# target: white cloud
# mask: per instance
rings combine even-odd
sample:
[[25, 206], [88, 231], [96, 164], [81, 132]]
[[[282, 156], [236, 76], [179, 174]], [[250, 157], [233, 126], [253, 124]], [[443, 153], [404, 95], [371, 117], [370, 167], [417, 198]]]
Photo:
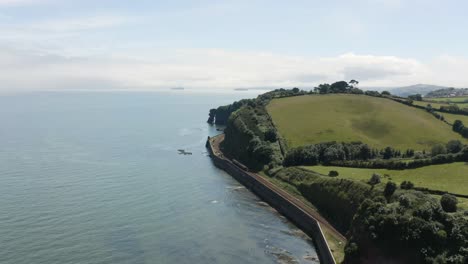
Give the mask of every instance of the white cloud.
[[321, 82], [355, 79], [359, 80], [363, 86], [393, 86], [420, 83], [431, 83], [455, 86], [468, 86], [464, 71], [468, 65], [468, 60], [446, 56], [435, 59], [428, 63], [424, 63], [411, 59], [388, 56], [378, 56], [347, 54], [335, 57], [321, 58], [308, 58], [284, 56], [267, 53], [252, 53], [199, 49], [173, 50], [167, 55], [154, 54], [143, 59], [141, 56], [67, 57], [15, 50], [1, 49], [0, 54], [0, 82], [2, 91], [54, 89], [66, 90], [73, 89], [135, 89], [166, 89], [170, 87], [181, 86], [196, 89], [224, 89], [242, 87], [312, 87]]
[[98, 15], [86, 17], [74, 18], [69, 18], [48, 20], [35, 23], [27, 26], [29, 28], [33, 30], [38, 30], [52, 32], [68, 32], [68, 33], [77, 31], [97, 29], [108, 28], [122, 25], [126, 23], [131, 21], [131, 18], [126, 16], [112, 15]]
[[14, 6], [23, 5], [40, 4], [50, 2], [50, 0], [0, 0], [0, 6]]

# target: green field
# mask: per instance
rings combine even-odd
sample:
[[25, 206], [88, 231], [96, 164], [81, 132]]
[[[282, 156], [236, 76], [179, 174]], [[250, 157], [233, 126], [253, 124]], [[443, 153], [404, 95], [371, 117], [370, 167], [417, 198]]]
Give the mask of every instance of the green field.
[[466, 125], [468, 125], [468, 116], [462, 115], [452, 114], [446, 113], [442, 113], [438, 112], [443, 116], [444, 116], [445, 120], [450, 123], [451, 123], [452, 125], [455, 120], [460, 120]]
[[[383, 182], [390, 180], [399, 184], [403, 181], [411, 181], [418, 187], [423, 187], [435, 190], [447, 191], [458, 194], [468, 194], [468, 166], [463, 162], [458, 162], [456, 163], [437, 165], [433, 165], [415, 169], [401, 170], [372, 169], [352, 168], [325, 166], [308, 166], [304, 168], [320, 173], [328, 175], [330, 170], [335, 170], [339, 172], [339, 177], [368, 181], [373, 173], [381, 174]], [[388, 175], [390, 177], [384, 177], [384, 175]]]
[[429, 103], [434, 109], [438, 109], [442, 106], [448, 106], [451, 104], [444, 103], [440, 103], [425, 101], [413, 101], [413, 105], [416, 105], [426, 107]]
[[409, 148], [417, 150], [430, 149], [435, 143], [445, 143], [452, 139], [457, 139], [467, 142], [461, 136], [453, 132], [448, 125], [438, 120], [424, 110], [414, 108], [386, 99], [360, 95], [313, 95], [292, 97], [272, 100], [266, 107], [279, 131], [291, 147], [330, 141], [341, 141], [345, 142], [358, 141], [366, 143], [375, 148], [383, 148], [389, 146], [403, 150]]
[[468, 96], [460, 96], [458, 97], [449, 97], [431, 98], [424, 98], [425, 101], [444, 102], [463, 103], [468, 103]]

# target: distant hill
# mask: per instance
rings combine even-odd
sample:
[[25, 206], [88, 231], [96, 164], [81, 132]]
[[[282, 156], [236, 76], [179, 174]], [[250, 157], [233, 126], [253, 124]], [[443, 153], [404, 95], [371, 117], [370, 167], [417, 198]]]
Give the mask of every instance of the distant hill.
[[438, 97], [448, 97], [463, 96], [468, 95], [468, 88], [446, 88], [444, 89], [439, 89], [431, 92], [426, 95], [425, 97], [433, 98]]
[[389, 89], [390, 93], [400, 96], [404, 97], [415, 94], [420, 94], [424, 96], [431, 92], [438, 90], [449, 89], [448, 87], [434, 85], [422, 84], [416, 84], [416, 85], [394, 88]]

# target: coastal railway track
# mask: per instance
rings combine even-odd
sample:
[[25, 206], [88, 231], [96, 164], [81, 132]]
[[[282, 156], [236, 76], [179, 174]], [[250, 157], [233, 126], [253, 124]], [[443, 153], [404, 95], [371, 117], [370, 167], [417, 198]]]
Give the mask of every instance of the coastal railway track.
[[246, 174], [260, 182], [266, 187], [275, 192], [279, 195], [298, 208], [306, 214], [317, 221], [321, 226], [325, 227], [336, 237], [343, 241], [346, 241], [346, 237], [337, 230], [318, 212], [299, 199], [295, 197], [281, 188], [277, 186], [260, 175], [246, 170], [244, 166], [240, 166], [224, 155], [220, 148], [220, 145], [224, 139], [224, 134], [222, 134], [217, 136], [210, 139], [214, 154], [215, 155], [229, 163], [245, 171]]

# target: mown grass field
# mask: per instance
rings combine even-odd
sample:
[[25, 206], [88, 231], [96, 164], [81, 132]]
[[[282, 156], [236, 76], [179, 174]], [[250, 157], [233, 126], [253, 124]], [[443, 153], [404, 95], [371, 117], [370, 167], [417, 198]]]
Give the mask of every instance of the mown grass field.
[[341, 141], [345, 142], [360, 141], [376, 148], [383, 148], [389, 146], [404, 150], [410, 148], [417, 150], [430, 149], [435, 143], [445, 143], [452, 139], [457, 139], [467, 142], [461, 136], [451, 130], [450, 126], [438, 120], [424, 110], [414, 108], [383, 98], [379, 98], [360, 95], [352, 95], [335, 94], [331, 95], [311, 95], [285, 98], [272, 100], [266, 108], [270, 114], [281, 135], [285, 138], [291, 148], [292, 147], [329, 141]]
[[[411, 181], [418, 187], [423, 187], [435, 190], [447, 191], [458, 194], [468, 194], [468, 166], [463, 162], [459, 162], [455, 163], [438, 165], [433, 165], [415, 169], [401, 170], [371, 169], [351, 168], [328, 166], [307, 166], [303, 168], [327, 175], [331, 169], [339, 172], [339, 177], [365, 181], [369, 180], [372, 174], [375, 173], [382, 175], [382, 183], [390, 180], [399, 184], [404, 181]], [[383, 175], [389, 175], [387, 177]]]

